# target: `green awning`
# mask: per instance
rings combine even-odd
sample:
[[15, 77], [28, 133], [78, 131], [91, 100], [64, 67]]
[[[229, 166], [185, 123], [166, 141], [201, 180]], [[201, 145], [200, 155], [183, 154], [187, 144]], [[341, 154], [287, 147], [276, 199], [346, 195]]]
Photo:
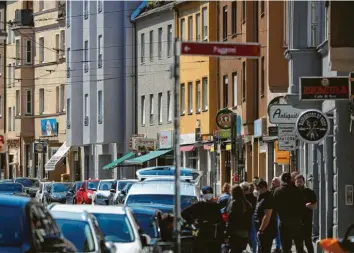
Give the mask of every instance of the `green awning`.
[[168, 149], [164, 150], [159, 150], [153, 151], [145, 155], [128, 160], [125, 161], [125, 163], [130, 164], [143, 164], [143, 163], [161, 156], [168, 153], [172, 151], [172, 149]]
[[129, 152], [131, 153], [128, 153], [122, 157], [103, 167], [103, 169], [112, 169], [116, 167], [120, 164], [124, 162], [126, 160], [130, 158], [136, 154], [133, 152]]

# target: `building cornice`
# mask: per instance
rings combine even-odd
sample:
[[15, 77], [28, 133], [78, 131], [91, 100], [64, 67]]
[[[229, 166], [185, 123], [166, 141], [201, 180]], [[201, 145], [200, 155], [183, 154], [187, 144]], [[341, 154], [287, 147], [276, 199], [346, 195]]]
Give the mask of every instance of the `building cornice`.
[[284, 56], [287, 60], [291, 60], [292, 59], [294, 55], [303, 55], [317, 53], [316, 48], [308, 48], [306, 49], [288, 49], [284, 52]]

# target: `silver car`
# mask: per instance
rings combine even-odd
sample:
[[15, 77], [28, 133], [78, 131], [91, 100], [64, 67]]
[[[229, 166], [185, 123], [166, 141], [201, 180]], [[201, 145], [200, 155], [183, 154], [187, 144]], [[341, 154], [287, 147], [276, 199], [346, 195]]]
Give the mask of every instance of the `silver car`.
[[110, 191], [114, 182], [114, 180], [112, 179], [107, 179], [105, 180], [101, 180], [98, 185], [97, 189], [94, 193], [94, 194], [92, 198], [92, 204], [97, 205], [108, 205], [109, 203], [109, 197], [111, 193]]
[[130, 182], [134, 182], [133, 183], [140, 181], [139, 180], [133, 179], [124, 179], [120, 180], [116, 180], [114, 181], [110, 190], [110, 194], [108, 199], [109, 205], [115, 205], [119, 204], [118, 199], [119, 195], [124, 187]]

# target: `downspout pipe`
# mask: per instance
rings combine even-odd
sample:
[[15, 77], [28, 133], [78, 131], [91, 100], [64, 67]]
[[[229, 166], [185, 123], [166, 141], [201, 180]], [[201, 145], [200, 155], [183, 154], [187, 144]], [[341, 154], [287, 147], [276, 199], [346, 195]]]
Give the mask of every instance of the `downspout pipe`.
[[133, 66], [134, 80], [134, 97], [135, 103], [134, 112], [135, 116], [134, 121], [134, 133], [138, 134], [138, 110], [138, 102], [139, 104], [138, 97], [138, 91], [137, 93], [138, 85], [138, 74], [137, 55], [138, 46], [137, 39], [137, 34], [136, 23], [134, 22], [132, 22], [133, 26], [133, 33], [132, 44], [134, 44], [134, 62]]
[[[7, 76], [7, 42], [5, 38], [3, 42], [4, 44], [4, 55], [3, 59], [4, 63], [3, 66], [4, 66], [2, 70], [4, 79], [3, 83], [4, 87], [3, 88], [4, 95], [3, 101], [3, 105], [1, 105], [3, 112], [2, 111], [4, 126], [4, 134], [6, 137], [7, 127], [7, 111], [6, 107], [7, 103], [7, 82], [6, 84]], [[4, 169], [4, 176], [6, 179], [6, 177], [8, 173], [6, 161], [6, 154], [1, 154], [1, 169]], [[8, 20], [7, 19], [7, 10], [6, 5], [7, 7], [7, 3], [8, 2], [4, 1], [4, 21]], [[7, 22], [3, 24], [4, 29], [6, 29]], [[6, 138], [4, 142], [7, 142]]]

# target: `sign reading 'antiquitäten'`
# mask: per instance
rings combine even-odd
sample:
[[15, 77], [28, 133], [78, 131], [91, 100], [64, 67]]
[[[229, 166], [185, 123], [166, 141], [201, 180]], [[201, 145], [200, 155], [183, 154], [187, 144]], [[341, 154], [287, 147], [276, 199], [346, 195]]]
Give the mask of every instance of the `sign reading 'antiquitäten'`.
[[348, 100], [350, 96], [350, 86], [348, 82], [348, 77], [300, 77], [300, 100]]

